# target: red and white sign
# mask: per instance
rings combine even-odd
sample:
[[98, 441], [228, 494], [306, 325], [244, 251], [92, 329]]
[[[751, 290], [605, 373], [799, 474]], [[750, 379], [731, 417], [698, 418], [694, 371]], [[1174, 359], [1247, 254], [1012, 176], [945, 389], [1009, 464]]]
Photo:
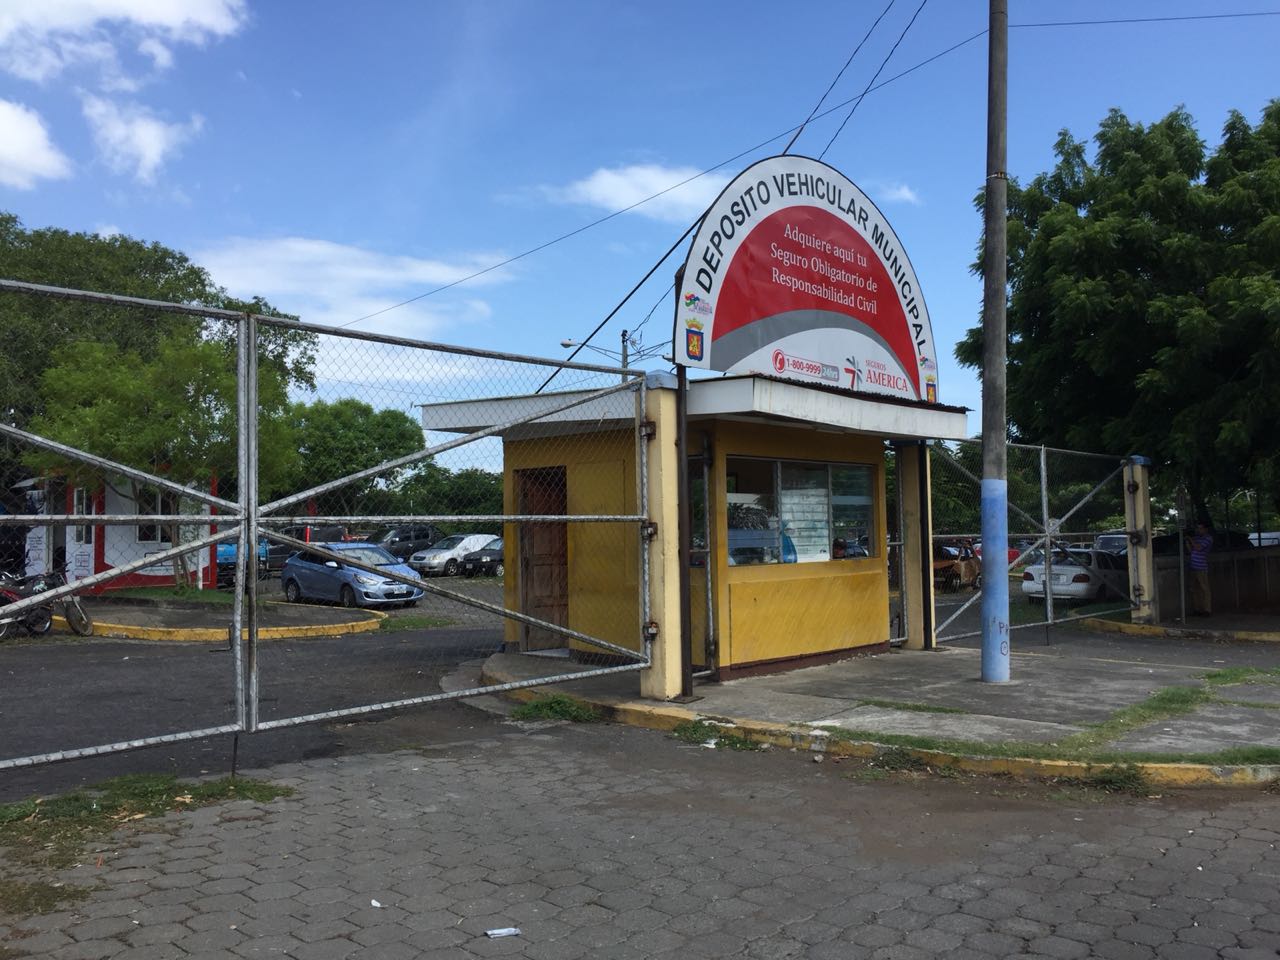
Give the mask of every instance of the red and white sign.
[[888, 221], [853, 183], [828, 165], [805, 157], [779, 156], [752, 165], [728, 185], [706, 215], [690, 250], [677, 303], [673, 355], [681, 365], [731, 372], [764, 372], [810, 382], [837, 384], [852, 390], [937, 402], [937, 363], [930, 321], [915, 273]]

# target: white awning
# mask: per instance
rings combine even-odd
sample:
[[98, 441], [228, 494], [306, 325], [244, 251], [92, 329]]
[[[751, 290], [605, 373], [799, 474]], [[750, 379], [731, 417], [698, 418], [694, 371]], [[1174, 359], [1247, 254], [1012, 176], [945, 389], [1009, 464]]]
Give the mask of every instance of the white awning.
[[[724, 417], [795, 422], [893, 439], [963, 439], [967, 436], [965, 408], [896, 400], [811, 386], [757, 375], [697, 380], [689, 382], [688, 411], [690, 418]], [[420, 405], [423, 429], [453, 433], [470, 433], [523, 419], [529, 421], [503, 431], [503, 435], [514, 438], [576, 432], [614, 423], [621, 429], [636, 421], [636, 395], [628, 392], [592, 399], [566, 410], [543, 414], [592, 392], [582, 391], [504, 397], [471, 401]], [[673, 377], [649, 374], [648, 389], [674, 389]]]

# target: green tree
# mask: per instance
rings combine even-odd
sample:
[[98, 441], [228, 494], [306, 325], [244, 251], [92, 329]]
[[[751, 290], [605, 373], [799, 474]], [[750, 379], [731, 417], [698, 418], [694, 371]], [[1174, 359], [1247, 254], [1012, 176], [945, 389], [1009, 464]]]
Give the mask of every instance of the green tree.
[[[1147, 455], [1187, 487], [1202, 513], [1209, 498], [1247, 486], [1280, 498], [1280, 393], [1274, 389], [1280, 361], [1280, 99], [1267, 105], [1256, 127], [1235, 111], [1227, 119], [1221, 144], [1210, 154], [1182, 108], [1145, 128], [1114, 109], [1098, 128], [1094, 158], [1064, 129], [1056, 144], [1057, 165], [1025, 185], [1009, 184], [1008, 406], [1013, 438], [1079, 449]], [[981, 367], [981, 327], [974, 327], [955, 348], [961, 364]]]
[[[421, 426], [405, 413], [390, 409], [376, 411], [368, 404], [355, 399], [347, 398], [330, 402], [322, 400], [292, 404], [289, 415], [299, 456], [290, 488], [299, 491], [323, 484], [422, 449], [424, 441]], [[362, 482], [345, 485], [316, 499], [315, 505], [320, 514], [330, 515], [365, 511], [377, 499], [376, 491], [395, 484], [406, 471], [396, 470]]]
[[[149, 345], [151, 356], [110, 343], [81, 343], [55, 359], [40, 380], [40, 411], [29, 425], [34, 432], [185, 485], [208, 489], [222, 475], [233, 473], [236, 460], [236, 371], [227, 361], [226, 345], [200, 337], [198, 330], [180, 328]], [[297, 450], [284, 415], [288, 403], [286, 375], [276, 367], [264, 366], [259, 375], [259, 479], [264, 496], [278, 490], [294, 471]], [[104, 482], [132, 500], [140, 513], [152, 512], [159, 504], [162, 513], [184, 512], [193, 506], [158, 497], [154, 489], [49, 452], [32, 451], [24, 459], [29, 469], [57, 473], [73, 484], [94, 487]], [[194, 528], [172, 525], [164, 538], [173, 545], [182, 542]], [[187, 572], [184, 557], [174, 562], [176, 582], [184, 582]]]

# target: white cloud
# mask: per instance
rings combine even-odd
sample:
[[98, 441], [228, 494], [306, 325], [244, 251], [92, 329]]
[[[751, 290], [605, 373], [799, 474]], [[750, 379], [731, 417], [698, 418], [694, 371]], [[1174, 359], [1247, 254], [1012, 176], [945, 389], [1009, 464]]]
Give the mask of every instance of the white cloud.
[[54, 144], [40, 115], [26, 106], [6, 100], [0, 100], [0, 184], [17, 189], [32, 189], [38, 179], [57, 179], [69, 176], [71, 169], [70, 161]]
[[[214, 280], [240, 298], [263, 296], [279, 308], [314, 323], [341, 325], [384, 309], [443, 284], [454, 283], [501, 260], [497, 255], [477, 254], [451, 262], [400, 255], [391, 255], [330, 241], [300, 237], [261, 239], [236, 237], [197, 253], [194, 259], [209, 271]], [[357, 328], [419, 338], [437, 335], [460, 323], [485, 322], [490, 316], [489, 304], [480, 298], [469, 297], [445, 307], [424, 300], [402, 307], [360, 324]], [[499, 268], [469, 283], [473, 284], [502, 282], [509, 276]]]
[[194, 113], [186, 123], [169, 123], [157, 117], [146, 108], [136, 104], [119, 104], [96, 96], [85, 95], [82, 102], [83, 113], [90, 126], [99, 152], [110, 168], [117, 173], [131, 172], [142, 183], [152, 183], [159, 169], [169, 157], [203, 128], [203, 118]]
[[881, 184], [875, 191], [881, 200], [887, 203], [907, 203], [912, 205], [919, 206], [923, 204], [923, 200], [913, 188], [904, 183]]
[[638, 164], [617, 168], [601, 168], [582, 179], [560, 188], [548, 188], [547, 193], [552, 199], [562, 202], [586, 204], [612, 212], [626, 208], [660, 194], [637, 207], [634, 212], [655, 219], [670, 222], [687, 223], [701, 215], [729, 181], [729, 176], [716, 173], [699, 176], [700, 171], [693, 167], [671, 167], [654, 164]]
[[94, 231], [97, 236], [104, 238], [110, 238], [116, 236], [123, 236], [123, 231], [115, 224], [105, 223], [107, 224], [99, 224]]
[[163, 43], [154, 37], [147, 37], [140, 42], [138, 46], [139, 53], [150, 58], [158, 71], [168, 70], [173, 64], [173, 55], [170, 49]]
[[86, 66], [100, 68], [107, 89], [131, 89], [137, 84], [123, 76], [115, 43], [108, 30], [134, 39], [138, 52], [149, 58], [156, 69], [167, 69], [172, 59], [168, 44], [200, 44], [236, 33], [248, 16], [243, 0], [13, 0], [0, 2], [0, 68], [22, 79], [44, 83], [66, 70]]

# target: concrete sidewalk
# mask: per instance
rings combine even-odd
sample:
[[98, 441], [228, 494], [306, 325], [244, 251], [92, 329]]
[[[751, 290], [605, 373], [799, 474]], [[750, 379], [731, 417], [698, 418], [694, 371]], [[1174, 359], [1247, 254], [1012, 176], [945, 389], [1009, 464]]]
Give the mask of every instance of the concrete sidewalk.
[[[232, 614], [231, 603], [167, 602], [108, 600], [87, 597], [82, 599], [82, 604], [94, 623], [94, 636], [147, 640], [226, 642]], [[293, 604], [259, 598], [259, 638], [276, 639], [316, 636], [332, 636], [378, 630], [384, 615], [373, 611], [315, 604]], [[67, 627], [60, 617], [55, 617], [55, 626]]]
[[[572, 682], [556, 689], [604, 707], [621, 720], [669, 728], [683, 720], [700, 719], [729, 723], [764, 739], [803, 742], [816, 750], [831, 742], [904, 743], [907, 737], [950, 742], [937, 750], [981, 754], [988, 745], [993, 756], [1019, 756], [1019, 744], [1032, 756], [1048, 756], [1061, 744], [1067, 757], [1082, 740], [1098, 735], [1097, 755], [1126, 755], [1139, 762], [1196, 761], [1202, 766], [1248, 765], [1254, 773], [1227, 776], [1226, 780], [1270, 781], [1280, 770], [1250, 762], [1245, 752], [1280, 744], [1280, 647], [1267, 644], [1225, 644], [1076, 632], [1056, 631], [1054, 643], [1022, 643], [1013, 654], [1012, 683], [980, 683], [980, 650], [948, 646], [932, 652], [898, 651], [773, 675], [696, 685], [696, 702], [681, 706], [640, 700], [635, 676], [623, 675]], [[1159, 691], [1172, 687], [1193, 688], [1192, 702], [1182, 714], [1157, 711], [1151, 721], [1114, 723], [1117, 712], [1143, 704]], [[534, 658], [503, 653], [487, 661], [483, 674], [489, 682], [533, 678], [546, 668]], [[1206, 674], [1233, 669], [1206, 682]]]

